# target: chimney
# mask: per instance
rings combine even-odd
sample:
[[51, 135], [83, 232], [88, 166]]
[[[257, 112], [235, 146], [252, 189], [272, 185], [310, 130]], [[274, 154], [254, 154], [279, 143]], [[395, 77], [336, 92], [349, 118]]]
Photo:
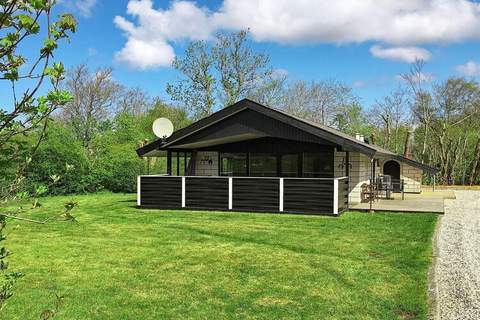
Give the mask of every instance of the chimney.
[[370, 142], [373, 146], [375, 144], [376, 138], [375, 132], [372, 132], [370, 138]]
[[405, 157], [409, 159], [413, 159], [413, 151], [414, 137], [414, 133], [412, 129], [408, 129], [405, 143], [404, 156]]
[[358, 133], [356, 133], [356, 137], [355, 135], [356, 140], [363, 142], [364, 142], [364, 136]]

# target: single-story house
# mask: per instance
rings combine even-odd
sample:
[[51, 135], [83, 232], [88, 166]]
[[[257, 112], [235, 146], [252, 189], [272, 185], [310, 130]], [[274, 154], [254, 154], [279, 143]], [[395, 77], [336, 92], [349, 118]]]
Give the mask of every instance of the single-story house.
[[173, 208], [302, 213], [338, 214], [347, 209], [348, 205], [360, 202], [362, 187], [379, 175], [389, 175], [399, 188], [411, 193], [420, 193], [423, 172], [435, 173], [435, 169], [367, 142], [361, 136], [353, 137], [332, 128], [305, 120], [280, 110], [265, 106], [248, 99], [244, 99], [173, 133], [170, 137], [152, 142], [138, 149], [137, 154], [142, 157], [167, 156], [167, 175], [138, 176], [137, 206], [148, 208]]

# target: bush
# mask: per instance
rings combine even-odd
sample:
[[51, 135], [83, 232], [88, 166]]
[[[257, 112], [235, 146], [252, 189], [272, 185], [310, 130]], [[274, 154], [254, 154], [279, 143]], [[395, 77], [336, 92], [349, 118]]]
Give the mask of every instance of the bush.
[[144, 161], [138, 157], [134, 151], [135, 149], [135, 145], [129, 144], [123, 144], [121, 145], [113, 145], [104, 150], [95, 165], [93, 174], [103, 187], [113, 192], [135, 192], [136, 188], [136, 177], [144, 172]]
[[[48, 186], [48, 194], [63, 194], [82, 193], [96, 191], [98, 184], [94, 181], [90, 175], [90, 163], [81, 142], [77, 141], [71, 130], [58, 124], [52, 124], [48, 130], [46, 139], [41, 145], [33, 157], [27, 172], [26, 180], [28, 190], [31, 191], [40, 185], [44, 185]], [[52, 184], [52, 176], [58, 175], [60, 178], [58, 182]]]

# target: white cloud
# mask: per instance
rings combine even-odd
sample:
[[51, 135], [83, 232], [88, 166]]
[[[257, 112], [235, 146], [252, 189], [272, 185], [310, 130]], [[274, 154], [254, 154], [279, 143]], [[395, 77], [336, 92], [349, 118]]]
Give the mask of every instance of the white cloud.
[[[212, 11], [189, 1], [172, 1], [167, 9], [154, 9], [152, 0], [129, 0], [127, 12], [133, 18], [130, 22], [121, 17], [115, 17], [115, 24], [126, 33], [128, 45], [133, 40], [157, 45], [166, 50], [173, 42], [185, 39], [209, 39], [214, 32], [224, 29], [231, 30], [249, 29], [255, 41], [268, 41], [293, 44], [306, 43], [332, 43], [339, 44], [372, 41], [400, 49], [413, 48], [425, 55], [426, 50], [417, 47], [423, 44], [442, 44], [469, 40], [480, 39], [480, 4], [472, 1], [464, 0], [411, 0], [407, 1], [389, 0], [335, 0], [223, 0], [218, 10]], [[159, 66], [168, 59], [159, 57], [152, 67]], [[133, 66], [139, 64], [131, 59], [124, 60]], [[401, 60], [406, 61], [407, 54], [403, 52]]]
[[71, 10], [78, 12], [81, 16], [85, 17], [89, 17], [91, 16], [93, 7], [95, 6], [98, 0], [65, 0], [59, 2]]
[[468, 61], [467, 63], [460, 65], [456, 66], [456, 71], [461, 74], [467, 76], [475, 77], [476, 76], [480, 76], [480, 63], [473, 61]]
[[413, 63], [417, 60], [427, 61], [432, 57], [429, 51], [425, 49], [417, 47], [395, 47], [385, 48], [378, 45], [374, 45], [369, 49], [372, 55], [379, 58], [400, 61], [409, 63]]

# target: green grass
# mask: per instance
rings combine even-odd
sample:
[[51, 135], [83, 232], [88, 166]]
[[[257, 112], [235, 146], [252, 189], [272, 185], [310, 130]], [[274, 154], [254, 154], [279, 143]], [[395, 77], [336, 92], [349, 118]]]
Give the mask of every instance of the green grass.
[[[10, 258], [10, 269], [27, 274], [17, 285], [14, 295], [0, 315], [1, 319], [38, 319], [42, 310], [52, 306], [54, 293], [65, 295], [65, 300], [58, 319], [164, 319], [168, 318], [219, 319], [253, 318], [260, 319], [425, 319], [427, 315], [427, 272], [431, 258], [431, 240], [437, 216], [429, 214], [385, 214], [345, 213], [339, 218], [315, 216], [269, 214], [140, 210], [135, 208], [134, 195], [98, 194], [74, 197], [80, 205], [73, 213], [79, 222], [52, 221], [44, 226], [9, 220], [7, 245], [14, 254]], [[42, 218], [62, 211], [62, 204], [73, 197], [51, 197], [42, 200], [43, 207], [29, 212], [28, 217]]]

